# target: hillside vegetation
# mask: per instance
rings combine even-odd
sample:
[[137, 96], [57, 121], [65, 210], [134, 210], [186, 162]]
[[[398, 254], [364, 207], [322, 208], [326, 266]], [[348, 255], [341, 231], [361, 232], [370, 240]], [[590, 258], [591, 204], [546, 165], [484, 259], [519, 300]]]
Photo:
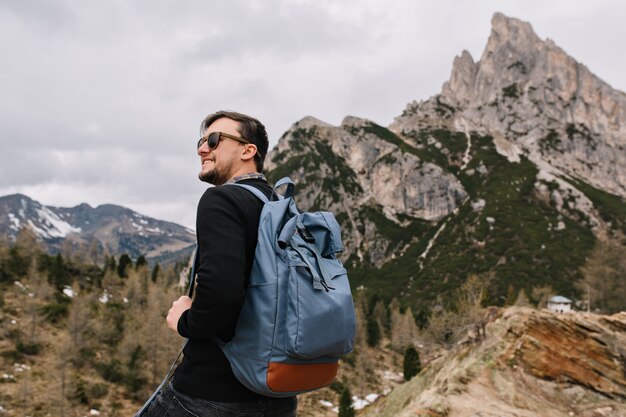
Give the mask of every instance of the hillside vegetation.
[[161, 269], [158, 265], [150, 269], [142, 256], [133, 262], [128, 255], [108, 258], [104, 265], [92, 265], [81, 262], [78, 255], [47, 255], [26, 228], [18, 236], [16, 244], [0, 247], [0, 379], [0, 409], [8, 415], [50, 416], [83, 416], [94, 410], [113, 416], [131, 415], [148, 396], [153, 388], [164, 376], [182, 343], [165, 325], [165, 316], [173, 300], [182, 293], [177, 286], [179, 266]]
[[[296, 199], [303, 208], [312, 210], [332, 206], [341, 225], [348, 253], [345, 257], [353, 288], [364, 287], [370, 296], [376, 295], [389, 302], [396, 296], [402, 304], [412, 307], [417, 315], [427, 317], [440, 300], [446, 300], [473, 274], [492, 274], [486, 304], [503, 306], [521, 292], [530, 295], [542, 288], [550, 287], [551, 291], [575, 299], [582, 299], [583, 266], [594, 257], [594, 247], [607, 243], [625, 249], [621, 226], [626, 219], [626, 201], [568, 177], [594, 205], [594, 210], [603, 214], [609, 227], [601, 240], [595, 235], [591, 214], [578, 208], [573, 195], [564, 201], [556, 201], [549, 192], [560, 188], [558, 181], [542, 177], [536, 165], [523, 156], [513, 162], [498, 152], [492, 137], [473, 134], [469, 137], [443, 129], [422, 132], [417, 139], [407, 138], [403, 140], [385, 128], [370, 123], [363, 129], [349, 128], [349, 135], [374, 137], [411, 154], [438, 161], [458, 177], [467, 194], [456, 209], [433, 222], [398, 213], [391, 219], [385, 206], [358, 197], [365, 192], [358, 184], [355, 173], [340, 156], [319, 153], [319, 148], [330, 148], [331, 134], [322, 128], [298, 129], [291, 139], [294, 152], [276, 154], [274, 161], [280, 164], [267, 174], [272, 181], [289, 174], [296, 182]], [[380, 164], [396, 165], [388, 153], [379, 157]], [[613, 297], [609, 291], [598, 298]], [[619, 294], [626, 295], [622, 285]]]

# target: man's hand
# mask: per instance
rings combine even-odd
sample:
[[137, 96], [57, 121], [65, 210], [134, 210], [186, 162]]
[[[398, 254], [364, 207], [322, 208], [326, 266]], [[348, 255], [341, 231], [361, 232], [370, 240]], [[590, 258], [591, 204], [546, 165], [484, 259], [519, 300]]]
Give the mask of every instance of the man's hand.
[[177, 329], [178, 320], [184, 311], [190, 309], [192, 303], [192, 299], [187, 296], [180, 296], [179, 299], [173, 302], [172, 307], [168, 312], [166, 319], [169, 328], [173, 331], [178, 334]]

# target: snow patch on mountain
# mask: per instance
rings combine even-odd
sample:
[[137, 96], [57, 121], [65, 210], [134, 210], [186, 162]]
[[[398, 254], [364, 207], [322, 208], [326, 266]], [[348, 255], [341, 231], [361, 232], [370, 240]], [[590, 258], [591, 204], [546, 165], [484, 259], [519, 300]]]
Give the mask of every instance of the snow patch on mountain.
[[27, 222], [35, 233], [44, 238], [63, 238], [72, 233], [80, 233], [82, 228], [75, 227], [63, 220], [56, 214], [50, 210], [44, 207], [37, 209], [38, 220], [36, 225], [30, 218]]
[[16, 231], [19, 231], [20, 229], [20, 221], [13, 213], [9, 213], [8, 215], [10, 220], [12, 224], [11, 224], [10, 228]]

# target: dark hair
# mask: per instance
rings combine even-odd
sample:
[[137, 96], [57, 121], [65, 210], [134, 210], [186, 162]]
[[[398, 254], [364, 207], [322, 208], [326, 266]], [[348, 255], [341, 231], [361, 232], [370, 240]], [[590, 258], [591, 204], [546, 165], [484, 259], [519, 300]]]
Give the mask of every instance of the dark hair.
[[227, 118], [240, 123], [240, 133], [243, 138], [257, 146], [257, 152], [255, 156], [255, 160], [256, 168], [259, 173], [263, 172], [264, 161], [269, 146], [267, 133], [264, 125], [257, 119], [241, 113], [230, 111], [219, 111], [207, 116], [200, 125], [200, 135], [203, 135], [207, 129], [212, 123], [221, 118]]

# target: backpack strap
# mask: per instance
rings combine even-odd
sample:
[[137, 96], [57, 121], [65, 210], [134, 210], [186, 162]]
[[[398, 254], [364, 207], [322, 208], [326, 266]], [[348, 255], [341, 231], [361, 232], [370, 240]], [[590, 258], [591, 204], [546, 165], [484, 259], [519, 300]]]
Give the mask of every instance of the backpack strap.
[[274, 187], [274, 191], [275, 193], [276, 189], [284, 185], [288, 185], [287, 186], [285, 193], [283, 194], [284, 198], [289, 198], [293, 196], [293, 193], [295, 186], [292, 180], [288, 177], [283, 177], [283, 178], [277, 181]]
[[[288, 198], [292, 197], [295, 186], [292, 180], [287, 177], [285, 177], [277, 181], [273, 189], [272, 195], [272, 199]], [[260, 199], [264, 203], [268, 203], [269, 199], [259, 190], [257, 188], [250, 185], [238, 183], [227, 183], [224, 185], [235, 185], [246, 189], [252, 193]], [[275, 191], [280, 187], [287, 185], [284, 195], [281, 196]]]
[[269, 201], [268, 197], [264, 194], [258, 189], [257, 188], [250, 185], [237, 183], [229, 183], [246, 189], [253, 194], [264, 203], [268, 203]]
[[290, 244], [295, 232], [298, 231], [305, 242], [310, 243], [315, 243], [315, 238], [309, 231], [303, 223], [300, 215], [296, 215], [287, 221], [283, 227], [278, 237], [278, 242], [281, 247], [286, 247]]

